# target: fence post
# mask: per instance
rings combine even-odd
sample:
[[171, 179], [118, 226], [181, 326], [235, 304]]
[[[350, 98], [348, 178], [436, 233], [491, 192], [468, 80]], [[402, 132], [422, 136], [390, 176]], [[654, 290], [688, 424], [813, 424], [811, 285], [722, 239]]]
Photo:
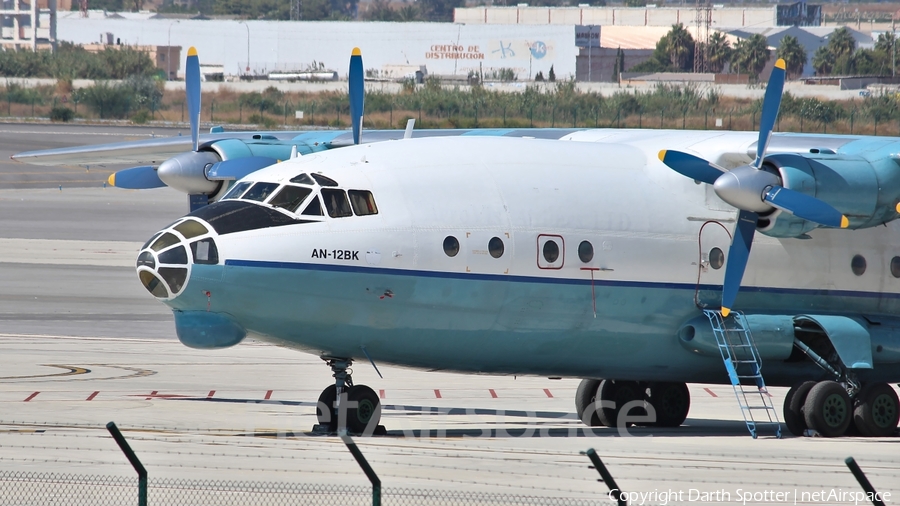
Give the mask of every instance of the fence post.
[[853, 457], [852, 456], [845, 459], [845, 463], [859, 483], [860, 485], [871, 499], [872, 504], [876, 506], [885, 506], [884, 502], [879, 498], [881, 497], [871, 484]]
[[114, 422], [112, 420], [105, 426], [138, 474], [139, 480], [139, 488], [138, 493], [139, 506], [147, 506], [147, 477], [148, 473]]
[[378, 477], [361, 452], [358, 447], [352, 439], [345, 431], [340, 434], [341, 439], [347, 447], [372, 484], [373, 506], [381, 506], [381, 481]]
[[597, 470], [601, 477], [600, 481], [606, 483], [610, 490], [611, 495], [617, 502], [618, 506], [627, 506], [627, 501], [621, 497], [622, 491], [615, 482], [613, 478], [593, 448], [589, 448], [586, 452], [579, 452], [584, 455], [587, 455], [593, 464], [593, 467]]

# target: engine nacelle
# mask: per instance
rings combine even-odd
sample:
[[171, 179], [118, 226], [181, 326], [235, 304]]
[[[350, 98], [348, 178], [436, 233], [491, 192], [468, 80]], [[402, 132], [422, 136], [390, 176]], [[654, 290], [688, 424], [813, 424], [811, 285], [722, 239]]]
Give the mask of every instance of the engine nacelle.
[[[764, 163], [767, 168], [777, 170], [782, 180], [782, 186], [817, 198], [832, 205], [846, 216], [852, 229], [876, 226], [900, 217], [897, 207], [900, 202], [900, 168], [895, 160], [888, 157], [873, 161], [860, 157], [819, 153], [811, 156], [804, 156], [793, 154], [774, 154], [766, 157]], [[787, 213], [776, 211], [768, 215], [761, 215], [759, 231], [773, 237], [797, 237], [820, 226]]]
[[221, 181], [210, 181], [206, 178], [205, 169], [209, 166], [222, 160], [216, 152], [208, 151], [193, 151], [174, 156], [163, 162], [157, 170], [158, 177], [168, 186], [188, 194], [200, 194], [212, 196], [220, 192], [223, 185]]

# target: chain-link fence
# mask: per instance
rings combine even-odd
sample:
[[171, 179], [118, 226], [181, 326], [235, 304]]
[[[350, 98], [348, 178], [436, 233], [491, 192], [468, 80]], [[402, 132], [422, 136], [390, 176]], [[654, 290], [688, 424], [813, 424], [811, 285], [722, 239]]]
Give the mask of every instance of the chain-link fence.
[[[205, 506], [232, 505], [304, 505], [367, 506], [373, 503], [371, 487], [275, 482], [251, 482], [169, 479], [155, 479], [150, 477], [148, 487], [148, 506], [175, 505]], [[41, 506], [56, 505], [77, 506], [126, 506], [138, 504], [138, 478], [131, 477], [61, 474], [22, 472], [0, 472], [0, 504], [7, 506]], [[582, 506], [610, 503], [585, 501], [560, 498], [422, 489], [385, 488], [382, 492], [382, 504], [389, 506], [446, 506], [464, 504], [515, 506]]]

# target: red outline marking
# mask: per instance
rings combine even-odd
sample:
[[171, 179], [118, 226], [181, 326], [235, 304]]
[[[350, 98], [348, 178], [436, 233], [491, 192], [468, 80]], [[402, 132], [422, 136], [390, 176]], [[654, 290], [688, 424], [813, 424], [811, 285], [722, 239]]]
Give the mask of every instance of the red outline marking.
[[40, 392], [38, 391], [36, 391], [26, 398], [23, 402], [27, 402], [31, 400], [37, 396]]
[[213, 398], [213, 395], [214, 397], [216, 391], [214, 390], [212, 390], [208, 392], [207, 398]]
[[159, 391], [153, 391], [149, 394], [151, 395], [144, 400], [152, 400], [153, 397], [157, 396], [158, 392]]
[[265, 400], [269, 400], [271, 397], [273, 393], [273, 390], [268, 390], [264, 398]]
[[86, 401], [90, 401], [94, 399], [99, 393], [99, 391], [95, 391], [87, 397]]
[[381, 389], [380, 391], [379, 389], [379, 395], [380, 399], [385, 399], [385, 390]]
[[439, 389], [434, 389], [435, 397], [439, 399], [443, 397], [442, 396]]
[[545, 394], [546, 394], [548, 398], [553, 398], [553, 396], [549, 389], [548, 388], [544, 388], [546, 389], [543, 389]]
[[704, 388], [704, 389], [710, 396], [714, 397], [718, 397], [718, 395], [714, 393], [711, 389], [708, 388]]
[[498, 398], [497, 394], [494, 389], [489, 389], [489, 391], [491, 395], [492, 398]]

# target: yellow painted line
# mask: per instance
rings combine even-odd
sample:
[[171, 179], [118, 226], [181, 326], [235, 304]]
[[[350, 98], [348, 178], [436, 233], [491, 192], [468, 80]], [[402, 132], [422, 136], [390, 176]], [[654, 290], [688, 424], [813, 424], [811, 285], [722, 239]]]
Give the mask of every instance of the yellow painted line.
[[17, 376], [10, 376], [0, 377], [0, 380], [27, 379], [69, 376], [87, 374], [91, 372], [91, 370], [82, 367], [50, 364], [43, 364], [43, 366], [67, 369], [67, 372], [35, 375]]

